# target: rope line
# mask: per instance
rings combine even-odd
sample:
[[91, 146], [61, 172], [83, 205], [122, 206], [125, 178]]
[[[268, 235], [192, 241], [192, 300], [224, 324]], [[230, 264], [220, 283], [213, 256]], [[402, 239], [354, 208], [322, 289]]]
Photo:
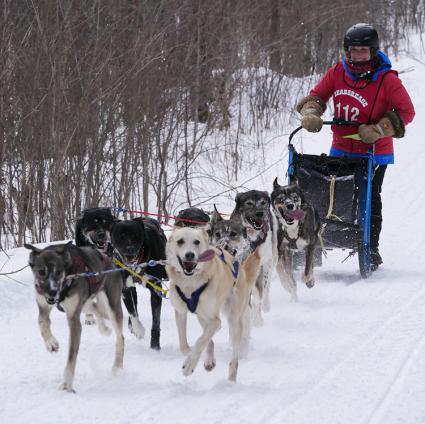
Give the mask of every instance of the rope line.
[[333, 214], [334, 202], [335, 191], [336, 179], [336, 175], [330, 175], [331, 180], [330, 181], [329, 202], [329, 206], [328, 211], [326, 217], [326, 219], [335, 219], [341, 222], [343, 222], [343, 220], [339, 217], [337, 215]]
[[[127, 271], [132, 275], [134, 276], [146, 284], [148, 284], [158, 292], [164, 294], [160, 296], [167, 298], [169, 292], [168, 290], [163, 288], [152, 282], [148, 279], [139, 274], [130, 268], [128, 267], [120, 261], [118, 259], [114, 258], [113, 260], [115, 264]], [[158, 280], [157, 278], [152, 276], [154, 278]]]

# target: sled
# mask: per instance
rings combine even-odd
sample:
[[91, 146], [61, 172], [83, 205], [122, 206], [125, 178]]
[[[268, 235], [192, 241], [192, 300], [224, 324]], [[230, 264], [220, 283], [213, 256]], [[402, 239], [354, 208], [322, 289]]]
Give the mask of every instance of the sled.
[[[288, 177], [290, 182], [296, 179], [305, 196], [307, 202], [311, 203], [317, 210], [321, 219], [323, 247], [325, 250], [346, 249], [358, 254], [359, 267], [362, 278], [367, 278], [371, 273], [370, 252], [371, 198], [374, 167], [374, 157], [371, 152], [360, 156], [352, 157], [335, 157], [324, 154], [318, 155], [302, 154], [297, 152], [292, 144], [292, 140], [296, 133], [302, 129], [301, 125], [289, 135], [289, 156]], [[360, 125], [357, 123], [335, 120], [333, 121], [325, 121], [323, 125]]]

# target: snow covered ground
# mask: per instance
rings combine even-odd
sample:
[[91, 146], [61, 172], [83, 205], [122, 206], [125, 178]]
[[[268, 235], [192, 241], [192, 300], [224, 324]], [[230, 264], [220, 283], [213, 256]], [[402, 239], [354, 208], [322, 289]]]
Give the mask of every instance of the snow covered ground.
[[[28, 268], [13, 276], [14, 280], [0, 275], [0, 422], [17, 424], [132, 423], [190, 424], [207, 423], [345, 424], [350, 423], [421, 424], [425, 422], [425, 283], [423, 271], [425, 233], [422, 224], [425, 207], [425, 150], [423, 146], [425, 99], [423, 95], [425, 63], [411, 58], [412, 49], [394, 64], [399, 71], [414, 66], [414, 70], [400, 75], [411, 95], [417, 112], [416, 120], [408, 127], [405, 139], [396, 143], [396, 165], [388, 169], [383, 189], [384, 227], [381, 244], [384, 266], [367, 280], [360, 279], [356, 256], [342, 263], [348, 252], [331, 252], [321, 268], [316, 270], [316, 286], [310, 290], [299, 284], [299, 303], [290, 303], [288, 295], [275, 277], [271, 288], [272, 310], [265, 317], [265, 327], [252, 330], [251, 350], [239, 366], [238, 382], [234, 385], [226, 380], [230, 350], [227, 345], [227, 327], [225, 323], [216, 338], [217, 368], [211, 373], [205, 372], [201, 363], [192, 376], [185, 378], [181, 373], [183, 358], [179, 351], [172, 308], [168, 301], [164, 301], [162, 319], [162, 351], [156, 352], [149, 349], [147, 339], [138, 342], [126, 329], [125, 371], [118, 376], [113, 377], [110, 371], [113, 362], [114, 338], [101, 336], [96, 327], [84, 327], [76, 372], [75, 395], [55, 390], [60, 383], [66, 359], [68, 332], [64, 314], [55, 310], [52, 314], [52, 330], [62, 346], [57, 354], [47, 354], [39, 333], [32, 277]], [[313, 153], [328, 152], [330, 132], [326, 129], [318, 135], [298, 137], [304, 150]], [[27, 264], [28, 254], [25, 249], [16, 249], [0, 256], [1, 273], [15, 270]], [[142, 320], [148, 330], [150, 326], [149, 297], [144, 288], [139, 288]], [[274, 173], [284, 178], [282, 169], [275, 168], [265, 177], [264, 187], [257, 181], [256, 188], [269, 188]], [[189, 332], [191, 341], [199, 334], [198, 324], [191, 318]]]

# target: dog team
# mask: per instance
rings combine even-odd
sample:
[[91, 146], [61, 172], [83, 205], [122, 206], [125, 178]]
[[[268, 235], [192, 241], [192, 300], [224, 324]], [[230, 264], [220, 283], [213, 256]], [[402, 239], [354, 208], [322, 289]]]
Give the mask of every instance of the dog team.
[[[38, 319], [40, 331], [48, 351], [53, 352], [60, 348], [50, 329], [50, 311], [55, 306], [66, 314], [70, 333], [68, 357], [61, 389], [73, 392], [73, 382], [82, 329], [80, 315], [84, 311], [86, 324], [97, 323], [100, 333], [108, 336], [111, 332], [104, 319], [110, 319], [116, 338], [113, 372], [123, 368], [124, 347], [122, 299], [129, 315], [128, 328], [139, 340], [145, 336], [145, 329], [139, 318], [136, 286], [141, 280], [150, 292], [152, 320], [150, 344], [152, 349], [160, 350], [160, 322], [162, 302], [162, 281], [168, 280], [170, 301], [174, 309], [180, 350], [185, 357], [182, 370], [185, 377], [193, 373], [203, 352], [206, 351], [204, 367], [208, 372], [216, 366], [213, 337], [221, 326], [221, 315], [227, 318], [232, 356], [229, 364], [228, 379], [236, 382], [239, 356], [248, 348], [251, 320], [255, 327], [263, 324], [262, 312], [270, 309], [269, 291], [272, 271], [276, 270], [282, 284], [289, 292], [293, 301], [297, 301], [297, 288], [293, 273], [293, 252], [303, 250], [306, 258], [302, 279], [309, 288], [314, 286], [313, 258], [320, 231], [320, 222], [316, 210], [307, 203], [296, 181], [282, 187], [275, 178], [271, 195], [264, 191], [252, 190], [237, 194], [233, 211], [228, 219], [224, 219], [215, 207], [211, 217], [200, 209], [191, 207], [179, 212], [168, 240], [158, 221], [145, 217], [122, 221], [113, 216], [111, 209], [98, 207], [85, 210], [76, 225], [75, 243], [57, 244], [41, 249], [29, 244], [24, 246], [31, 250], [29, 261], [35, 280], [36, 303], [39, 309]], [[188, 312], [197, 316], [202, 332], [191, 347], [188, 342], [186, 329]]]

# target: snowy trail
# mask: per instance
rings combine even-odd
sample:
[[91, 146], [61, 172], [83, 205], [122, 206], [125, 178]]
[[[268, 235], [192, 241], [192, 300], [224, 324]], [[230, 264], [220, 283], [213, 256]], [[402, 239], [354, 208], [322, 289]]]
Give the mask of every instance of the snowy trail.
[[[395, 384], [401, 377], [402, 371], [407, 372], [409, 361], [424, 342], [425, 332], [425, 316], [417, 316], [425, 301], [425, 287], [415, 294], [411, 293], [396, 310], [390, 311], [387, 316], [381, 315], [375, 324], [376, 328], [368, 327], [368, 337], [357, 337], [359, 343], [351, 343], [352, 349], [347, 350], [347, 355], [328, 370], [324, 376], [293, 405], [282, 414], [277, 415], [272, 422], [311, 422], [312, 415], [320, 422], [331, 422], [335, 423], [344, 422], [381, 422], [376, 418], [385, 412], [385, 405], [388, 405], [389, 395], [392, 400], [397, 393]], [[322, 411], [324, 404], [329, 404], [324, 415]], [[342, 409], [343, 419], [338, 419]], [[304, 411], [308, 411], [307, 417]]]
[[[61, 351], [55, 356], [45, 352], [36, 324], [36, 310], [29, 287], [24, 289], [29, 296], [20, 304], [17, 315], [7, 314], [0, 324], [0, 333], [9, 353], [2, 358], [2, 379], [9, 383], [0, 390], [1, 399], [0, 416], [8, 422], [25, 423], [33, 416], [43, 417], [42, 423], [64, 422], [128, 422], [141, 420], [149, 422], [169, 422], [171, 410], [174, 423], [199, 422], [208, 413], [211, 418], [208, 422], [236, 422], [307, 423], [315, 416], [315, 422], [356, 422], [361, 423], [398, 422], [383, 420], [404, 388], [403, 381], [407, 378], [424, 348], [425, 316], [422, 312], [425, 301], [425, 290], [418, 274], [412, 272], [402, 281], [383, 270], [369, 280], [352, 283], [321, 282], [312, 291], [300, 286], [301, 302], [293, 305], [275, 278], [272, 288], [273, 310], [266, 316], [266, 325], [261, 329], [253, 329], [252, 348], [247, 358], [241, 361], [238, 382], [235, 386], [225, 380], [230, 352], [226, 346], [227, 330], [226, 325], [216, 338], [217, 354], [217, 370], [207, 374], [200, 366], [189, 380], [182, 377], [180, 371], [183, 358], [179, 352], [172, 314], [169, 305], [164, 304], [163, 325], [163, 349], [160, 353], [149, 351], [146, 340], [139, 342], [126, 332], [125, 372], [114, 379], [110, 374], [114, 339], [101, 337], [95, 327], [84, 327], [75, 383], [78, 395], [69, 397], [57, 391], [66, 357], [67, 329], [63, 314], [53, 311], [53, 329], [61, 344]], [[343, 275], [339, 258], [331, 258], [337, 275]], [[348, 268], [344, 265], [346, 276], [357, 273], [354, 259]], [[192, 340], [199, 332], [197, 325], [191, 319], [190, 326]], [[328, 274], [328, 270], [317, 270], [318, 281]], [[146, 298], [142, 290], [144, 318], [146, 316]]]
[[[26, 269], [12, 277], [24, 284], [0, 276], [0, 422], [18, 424], [91, 424], [164, 423], [183, 424], [213, 423], [222, 424], [257, 423], [286, 424], [421, 424], [425, 423], [425, 280], [423, 271], [425, 234], [423, 228], [425, 204], [424, 175], [425, 151], [423, 142], [425, 102], [423, 83], [424, 66], [404, 57], [398, 68], [415, 67], [415, 71], [401, 75], [417, 109], [417, 120], [408, 127], [406, 140], [396, 142], [396, 166], [388, 168], [383, 190], [384, 226], [381, 246], [385, 265], [367, 280], [360, 279], [356, 257], [341, 263], [349, 252], [331, 252], [321, 268], [316, 270], [316, 286], [310, 290], [299, 284], [300, 303], [291, 303], [276, 277], [272, 280], [271, 293], [272, 311], [265, 315], [264, 328], [253, 329], [250, 352], [240, 363], [237, 384], [230, 384], [226, 379], [228, 362], [231, 354], [228, 344], [227, 325], [215, 336], [217, 368], [208, 374], [200, 364], [192, 376], [186, 379], [181, 373], [183, 357], [179, 352], [173, 312], [168, 300], [163, 303], [161, 353], [148, 349], [148, 340], [137, 341], [125, 327], [126, 347], [123, 372], [114, 378], [111, 374], [115, 338], [101, 336], [96, 327], [84, 326], [75, 379], [76, 396], [57, 391], [66, 360], [68, 331], [64, 313], [52, 312], [52, 329], [61, 346], [57, 354], [51, 355], [45, 350], [38, 328], [31, 273]], [[316, 153], [329, 150], [329, 134], [325, 130], [313, 137], [303, 135], [299, 141], [307, 152]], [[20, 268], [27, 262], [28, 252], [17, 248], [9, 261], [0, 253], [0, 273]], [[142, 321], [149, 333], [150, 319], [148, 296], [144, 288], [139, 288]], [[192, 342], [200, 330], [193, 316], [189, 323], [189, 338]], [[265, 163], [270, 163], [281, 154], [283, 146], [277, 142]], [[281, 169], [276, 168], [260, 178], [270, 183]]]

